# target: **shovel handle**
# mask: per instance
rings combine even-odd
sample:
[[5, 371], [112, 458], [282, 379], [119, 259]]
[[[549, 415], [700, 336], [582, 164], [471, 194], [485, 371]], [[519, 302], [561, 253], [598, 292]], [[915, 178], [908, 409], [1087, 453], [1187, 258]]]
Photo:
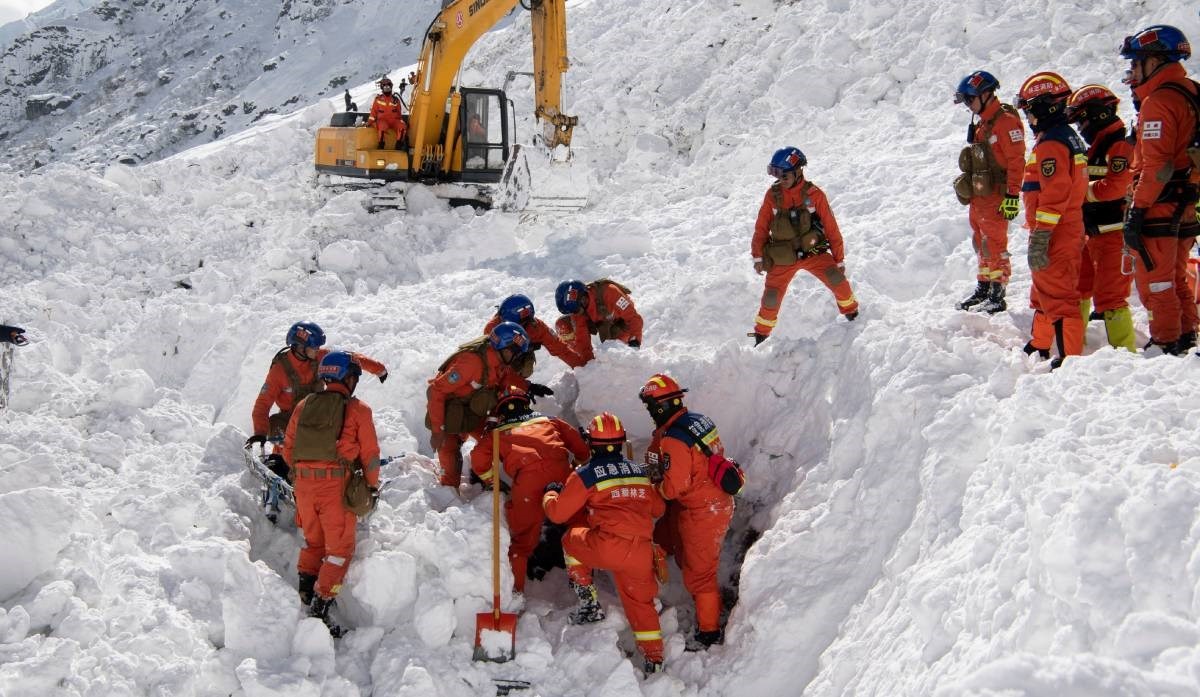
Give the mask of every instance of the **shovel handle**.
[[493, 429], [492, 436], [492, 444], [493, 448], [492, 461], [493, 533], [493, 548], [492, 552], [493, 570], [493, 614], [498, 628], [501, 613], [500, 608], [500, 535], [499, 528], [500, 506], [500, 484], [499, 429]]

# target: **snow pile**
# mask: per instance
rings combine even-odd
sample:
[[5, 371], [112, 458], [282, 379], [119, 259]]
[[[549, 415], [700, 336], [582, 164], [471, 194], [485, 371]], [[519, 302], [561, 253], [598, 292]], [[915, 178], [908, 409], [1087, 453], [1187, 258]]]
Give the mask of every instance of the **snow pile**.
[[[891, 8], [857, 1], [790, 3], [571, 3], [571, 109], [584, 124], [576, 135], [593, 189], [589, 209], [569, 217], [536, 219], [428, 205], [367, 215], [362, 193], [333, 193], [311, 185], [311, 139], [332, 110], [326, 102], [153, 165], [92, 173], [61, 164], [29, 177], [0, 171], [0, 219], [14, 222], [0, 238], [0, 320], [26, 325], [35, 343], [18, 351], [12, 406], [0, 419], [0, 691], [4, 694], [491, 695], [494, 679], [529, 679], [539, 695], [1129, 695], [1194, 695], [1199, 691], [1196, 538], [1200, 493], [1191, 359], [1150, 359], [1111, 350], [1093, 326], [1087, 355], [1052, 373], [1020, 352], [1030, 325], [1023, 234], [1013, 229], [1012, 311], [991, 317], [951, 309], [974, 282], [965, 213], [949, 190], [968, 114], [948, 98], [961, 75], [983, 66], [998, 75], [1006, 94], [1029, 73], [1052, 66], [1074, 83], [1117, 83], [1124, 68], [1114, 48], [1129, 30], [1161, 20], [1200, 37], [1195, 14], [1178, 1], [1158, 8], [1023, 0], [1003, 6], [909, 0]], [[476, 613], [490, 608], [490, 501], [464, 486], [462, 501], [435, 486], [423, 422], [425, 381], [457, 343], [478, 333], [505, 294], [526, 292], [548, 319], [559, 280], [604, 276], [626, 283], [647, 321], [644, 348], [603, 345], [596, 362], [573, 372], [546, 356], [535, 377], [557, 391], [538, 406], [579, 422], [604, 409], [620, 415], [640, 450], [651, 430], [635, 394], [648, 375], [665, 369], [690, 388], [688, 404], [712, 417], [750, 479], [728, 540], [724, 584], [738, 594], [724, 645], [702, 654], [683, 651], [694, 620], [677, 572], [662, 594], [668, 672], [645, 681], [627, 656], [634, 644], [610, 584], [600, 575], [608, 620], [581, 628], [566, 623], [572, 598], [558, 570], [516, 599], [505, 589], [504, 611], [520, 612], [515, 662], [498, 665], [471, 662]], [[300, 612], [293, 590], [299, 533], [285, 520], [273, 528], [257, 510], [257, 483], [244, 471], [242, 449], [254, 397], [288, 325], [303, 318], [321, 323], [335, 344], [364, 352], [389, 366], [387, 385], [365, 379], [358, 394], [373, 407], [391, 482], [363, 531], [337, 614], [352, 631], [337, 642]], [[847, 270], [864, 310], [855, 324], [840, 321], [828, 292], [807, 276], [793, 282], [776, 334], [758, 350], [746, 339], [762, 288], [747, 255], [751, 222], [766, 187], [765, 160], [784, 143], [806, 150], [809, 176], [828, 193], [847, 240]], [[491, 86], [528, 64], [527, 17], [521, 14], [474, 49], [466, 73]], [[511, 93], [526, 135], [531, 89], [517, 81]]]

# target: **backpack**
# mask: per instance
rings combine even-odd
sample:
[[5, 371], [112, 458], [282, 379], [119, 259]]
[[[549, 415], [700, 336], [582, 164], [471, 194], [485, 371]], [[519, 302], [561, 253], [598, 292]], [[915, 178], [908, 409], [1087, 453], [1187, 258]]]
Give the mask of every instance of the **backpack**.
[[745, 483], [744, 471], [739, 463], [713, 451], [703, 439], [707, 434], [715, 432], [715, 426], [712, 421], [700, 414], [690, 413], [690, 419], [682, 419], [666, 431], [666, 435], [677, 439], [699, 449], [708, 459], [708, 476], [724, 493], [735, 496], [741, 493]]

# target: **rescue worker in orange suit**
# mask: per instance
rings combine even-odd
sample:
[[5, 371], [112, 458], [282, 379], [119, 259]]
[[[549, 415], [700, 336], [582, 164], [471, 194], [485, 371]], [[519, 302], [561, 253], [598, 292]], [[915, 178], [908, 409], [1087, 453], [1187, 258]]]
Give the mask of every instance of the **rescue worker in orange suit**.
[[1128, 300], [1133, 278], [1122, 273], [1123, 241], [1121, 234], [1125, 211], [1125, 195], [1132, 180], [1131, 160], [1134, 146], [1127, 140], [1125, 124], [1117, 114], [1119, 98], [1104, 86], [1092, 84], [1078, 89], [1071, 95], [1066, 108], [1068, 122], [1075, 124], [1088, 145], [1088, 188], [1083, 208], [1086, 242], [1082, 253], [1078, 289], [1081, 295], [1080, 313], [1085, 323], [1093, 319], [1103, 319], [1109, 345], [1136, 351], [1133, 322]]
[[351, 353], [334, 351], [321, 358], [318, 375], [326, 384], [325, 390], [308, 396], [298, 404], [287, 427], [282, 456], [295, 468], [295, 498], [298, 517], [303, 526], [304, 544], [300, 551], [298, 564], [300, 597], [309, 606], [309, 616], [322, 619], [335, 637], [341, 634], [328, 614], [340, 590], [355, 548], [356, 515], [342, 504], [346, 478], [359, 467], [373, 495], [378, 495], [380, 454], [371, 408], [353, 395], [363, 370]]
[[430, 446], [437, 454], [440, 467], [440, 484], [456, 488], [461, 484], [462, 464], [461, 447], [469, 437], [478, 442], [482, 435], [486, 419], [495, 407], [500, 389], [512, 384], [539, 394], [550, 392], [545, 386], [532, 387], [515, 369], [531, 346], [528, 336], [518, 324], [502, 321], [487, 334], [463, 345], [439, 367], [437, 374], [429, 380], [426, 425], [431, 430]]
[[1180, 63], [1191, 55], [1189, 42], [1176, 27], [1156, 24], [1125, 39], [1120, 55], [1130, 61], [1128, 84], [1132, 85], [1138, 116], [1134, 162], [1134, 182], [1124, 232], [1124, 243], [1135, 257], [1135, 283], [1140, 297], [1149, 314], [1150, 342], [1166, 353], [1181, 355], [1196, 345], [1197, 309], [1186, 283], [1187, 259], [1200, 229], [1194, 211], [1200, 192], [1196, 184], [1197, 177], [1187, 151], [1195, 135], [1196, 121], [1192, 99], [1196, 98], [1196, 87]]
[[991, 314], [1007, 310], [1006, 289], [1011, 273], [1010, 256], [1008, 252], [1008, 225], [1017, 215], [1025, 161], [1025, 136], [1020, 117], [1012, 106], [1000, 102], [995, 95], [1000, 83], [989, 72], [980, 70], [969, 74], [961, 80], [953, 100], [967, 106], [974, 115], [967, 134], [968, 145], [960, 155], [960, 168], [964, 172], [954, 184], [960, 202], [969, 206], [969, 223], [972, 230], [972, 241], [977, 257], [977, 285], [972, 294], [957, 304], [958, 309], [976, 309]]
[[[326, 342], [326, 336], [320, 326], [313, 322], [303, 321], [292, 324], [286, 335], [286, 347], [276, 353], [252, 410], [253, 434], [245, 442], [246, 449], [256, 444], [264, 445], [269, 440], [277, 444], [282, 441], [295, 405], [308, 395], [322, 390], [323, 386], [317, 375], [318, 364], [330, 350], [321, 348]], [[378, 378], [382, 384], [387, 379], [388, 373], [384, 365], [361, 354], [351, 353], [357, 363]], [[277, 453], [267, 457], [267, 465], [281, 477], [288, 477], [287, 465]], [[270, 415], [271, 406], [278, 406], [279, 412]]]
[[[633, 462], [623, 456], [626, 435], [620, 419], [605, 411], [592, 420], [586, 433], [592, 459], [568, 476], [565, 484], [549, 483], [542, 502], [547, 515], [555, 523], [573, 522], [562, 540], [571, 587], [581, 602], [570, 618], [573, 623], [598, 622], [605, 618], [593, 580], [593, 568], [607, 569], [612, 573], [622, 605], [644, 659], [643, 670], [647, 673], [662, 672], [664, 656], [662, 633], [654, 602], [658, 587], [654, 567], [653, 534], [655, 518], [663, 514], [664, 504], [648, 477], [645, 465]], [[577, 517], [586, 510], [586, 523]]]
[[1039, 72], [1028, 78], [1019, 90], [1017, 106], [1024, 114], [1036, 138], [1022, 187], [1029, 237], [1027, 258], [1032, 277], [1030, 304], [1035, 311], [1030, 339], [1024, 352], [1049, 358], [1053, 347], [1059, 354], [1050, 364], [1056, 369], [1066, 356], [1082, 354], [1084, 326], [1080, 313], [1079, 275], [1084, 238], [1082, 206], [1088, 192], [1087, 146], [1067, 122], [1066, 105], [1072, 92], [1067, 82], [1054, 72]]
[[498, 458], [511, 482], [505, 513], [511, 540], [508, 554], [514, 577], [514, 591], [524, 592], [529, 559], [538, 544], [545, 517], [541, 502], [546, 485], [552, 482], [563, 484], [572, 470], [570, 459], [583, 463], [589, 459], [589, 448], [578, 431], [561, 419], [545, 416], [531, 409], [531, 398], [522, 387], [510, 386], [501, 392], [493, 420], [471, 453], [471, 467], [486, 486], [495, 486], [493, 431], [498, 432], [499, 447]]
[[640, 347], [643, 337], [643, 319], [637, 311], [628, 288], [610, 279], [600, 279], [586, 284], [576, 278], [559, 283], [555, 293], [556, 305], [562, 316], [556, 321], [556, 330], [560, 338], [578, 355], [582, 366], [595, 358], [591, 335], [596, 335], [602, 343], [609, 340], [620, 341], [635, 349]]
[[[386, 77], [377, 82], [381, 92], [374, 99], [367, 122], [367, 126], [374, 126], [378, 135], [378, 149], [385, 149], [385, 136], [388, 131], [395, 132], [395, 150], [404, 150], [407, 126], [402, 117], [403, 101], [398, 94], [393, 94], [393, 82]], [[401, 83], [401, 93], [405, 84]]]
[[774, 152], [767, 172], [777, 180], [766, 193], [759, 211], [751, 244], [754, 271], [759, 274], [766, 272], [765, 286], [752, 335], [756, 346], [765, 341], [775, 327], [782, 302], [792, 279], [798, 271], [804, 270], [818, 278], [834, 294], [840, 313], [852, 322], [858, 316], [859, 304], [845, 275], [843, 238], [824, 192], [804, 177], [803, 168], [807, 163], [805, 155], [796, 147], [785, 147]]
[[695, 643], [706, 648], [724, 641], [720, 625], [721, 599], [718, 582], [718, 571], [721, 548], [734, 511], [733, 497], [721, 489], [709, 475], [709, 452], [723, 455], [724, 449], [714, 423], [708, 417], [688, 410], [683, 403], [684, 389], [669, 375], [656, 374], [645, 383], [638, 395], [656, 425], [645, 457], [652, 479], [658, 481], [658, 490], [667, 501], [666, 515], [659, 521], [655, 533], [655, 540], [670, 555], [674, 556], [681, 570], [685, 587], [694, 599], [696, 611]]
[[[584, 360], [536, 315], [532, 301], [526, 295], [516, 294], [505, 298], [498, 307], [498, 311], [483, 328], [485, 334], [501, 322], [505, 321], [516, 323], [524, 329], [531, 342], [530, 350], [519, 368], [525, 378], [531, 375], [535, 365], [535, 352], [540, 348], [545, 347], [549, 353], [573, 368], [583, 366]], [[534, 394], [535, 397], [546, 396], [542, 394]]]

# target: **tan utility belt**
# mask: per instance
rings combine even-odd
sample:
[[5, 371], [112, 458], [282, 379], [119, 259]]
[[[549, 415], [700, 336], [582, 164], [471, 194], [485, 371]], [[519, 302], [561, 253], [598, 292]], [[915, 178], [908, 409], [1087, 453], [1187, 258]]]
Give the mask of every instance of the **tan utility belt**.
[[341, 479], [351, 474], [351, 469], [339, 466], [335, 467], [308, 467], [297, 465], [294, 469], [296, 479]]

